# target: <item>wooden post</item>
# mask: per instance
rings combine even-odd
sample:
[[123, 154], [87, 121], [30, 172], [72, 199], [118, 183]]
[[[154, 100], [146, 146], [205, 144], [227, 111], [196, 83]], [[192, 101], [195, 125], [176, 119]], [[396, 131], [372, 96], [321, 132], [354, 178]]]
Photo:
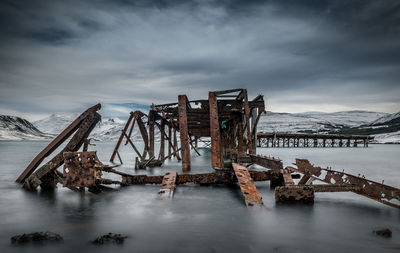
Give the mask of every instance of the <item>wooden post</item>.
[[182, 165], [182, 172], [186, 172], [190, 171], [191, 167], [190, 154], [190, 150], [189, 139], [187, 121], [187, 97], [184, 95], [179, 95], [178, 98], [178, 109], [179, 119], [180, 137], [181, 143]]

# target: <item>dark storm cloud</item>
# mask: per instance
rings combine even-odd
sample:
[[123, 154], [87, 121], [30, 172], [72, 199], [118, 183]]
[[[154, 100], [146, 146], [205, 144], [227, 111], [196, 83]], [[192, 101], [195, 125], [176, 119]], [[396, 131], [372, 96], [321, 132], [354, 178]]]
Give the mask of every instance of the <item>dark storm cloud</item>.
[[271, 109], [281, 111], [362, 109], [390, 111], [400, 110], [400, 1], [336, 1], [332, 0], [300, 1], [116, 1], [98, 0], [94, 1], [3, 1], [0, 5], [0, 33], [4, 36], [0, 43], [0, 108], [4, 112], [19, 112], [29, 110], [33, 113], [76, 110], [94, 102], [134, 102], [145, 103], [175, 101], [177, 93], [188, 93], [189, 97], [200, 98], [207, 95], [207, 91], [237, 87], [248, 88], [251, 95], [265, 94]]

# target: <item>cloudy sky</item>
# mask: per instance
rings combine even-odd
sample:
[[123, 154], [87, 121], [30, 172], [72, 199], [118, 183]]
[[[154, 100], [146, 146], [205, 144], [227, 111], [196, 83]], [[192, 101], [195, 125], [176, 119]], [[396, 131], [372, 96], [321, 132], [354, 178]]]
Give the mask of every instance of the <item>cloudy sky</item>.
[[126, 103], [131, 102], [147, 104], [177, 101], [177, 94], [187, 94], [190, 99], [207, 98], [207, 91], [242, 87], [248, 89], [251, 97], [264, 94], [268, 110], [284, 112], [362, 110], [393, 112], [400, 111], [400, 1], [353, 0], [263, 1], [130, 1], [126, 0], [68, 1], [3, 0], [0, 4], [0, 114], [18, 115], [34, 120], [51, 113], [78, 112], [95, 103]]

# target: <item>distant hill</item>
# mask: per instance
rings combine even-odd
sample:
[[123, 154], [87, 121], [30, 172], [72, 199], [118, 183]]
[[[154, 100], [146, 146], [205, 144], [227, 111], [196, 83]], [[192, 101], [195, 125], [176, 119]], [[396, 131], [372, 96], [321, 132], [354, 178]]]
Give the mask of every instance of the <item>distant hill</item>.
[[375, 143], [400, 143], [400, 112], [396, 113], [385, 115], [367, 124], [360, 125], [360, 126], [343, 129], [337, 132], [343, 134], [354, 134], [369, 135], [373, 135], [375, 139], [374, 140]]
[[300, 133], [321, 133], [334, 132], [362, 125], [367, 124], [380, 118], [389, 115], [388, 113], [361, 111], [344, 111], [340, 112], [329, 113], [317, 112], [295, 113], [279, 113], [269, 112], [261, 117], [258, 127], [258, 131], [263, 132], [277, 132]]
[[0, 140], [43, 140], [51, 138], [51, 135], [42, 132], [36, 128], [33, 124], [26, 120], [19, 117], [12, 116], [0, 115]]
[[395, 132], [400, 131], [400, 112], [398, 113], [397, 113], [385, 115], [367, 124], [363, 124], [359, 126], [343, 129], [339, 131], [339, 133], [346, 134], [355, 134], [374, 135], [387, 133], [391, 133]]

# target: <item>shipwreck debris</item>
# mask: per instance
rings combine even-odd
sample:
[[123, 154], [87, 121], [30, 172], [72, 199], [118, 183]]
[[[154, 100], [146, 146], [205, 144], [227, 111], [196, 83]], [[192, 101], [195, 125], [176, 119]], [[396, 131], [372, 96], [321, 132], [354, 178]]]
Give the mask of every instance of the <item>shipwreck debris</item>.
[[[129, 145], [136, 155], [135, 166], [131, 169], [144, 170], [148, 167], [159, 167], [168, 159], [176, 158], [181, 164], [181, 173], [166, 171], [164, 175], [131, 174], [119, 171], [115, 167], [103, 164], [99, 159], [95, 151], [88, 151], [90, 141], [87, 137], [102, 117], [96, 112], [101, 108], [100, 103], [88, 109], [76, 119], [41, 152], [32, 161], [16, 181], [23, 184], [25, 189], [34, 190], [39, 186], [43, 189], [54, 189], [58, 183], [72, 190], [98, 193], [105, 189], [111, 189], [108, 185], [128, 186], [142, 184], [161, 184], [159, 192], [160, 198], [172, 198], [176, 189], [180, 184], [193, 183], [202, 185], [215, 184], [238, 184], [247, 206], [262, 206], [262, 198], [254, 183], [258, 181], [270, 181], [270, 187], [275, 190], [275, 199], [277, 203], [288, 202], [313, 203], [315, 192], [336, 192], [351, 191], [399, 209], [399, 204], [393, 203], [392, 200], [400, 201], [400, 189], [342, 172], [313, 166], [307, 159], [296, 159], [296, 168], [289, 166], [284, 168], [281, 159], [256, 154], [257, 149], [265, 140], [268, 144], [288, 146], [291, 142], [295, 146], [310, 147], [310, 135], [289, 135], [281, 136], [276, 133], [272, 136], [264, 133], [257, 133], [257, 127], [261, 114], [265, 112], [264, 96], [260, 95], [249, 101], [247, 89], [233, 89], [209, 92], [207, 99], [191, 100], [185, 95], [179, 95], [176, 103], [152, 105], [148, 114], [141, 111], [131, 112], [109, 160], [113, 163], [116, 157], [123, 163], [119, 149], [121, 145]], [[210, 173], [188, 173], [192, 170], [191, 161], [191, 151], [201, 154], [197, 150], [199, 142], [211, 149]], [[314, 136], [312, 145], [319, 146], [318, 138], [322, 138], [322, 146], [346, 146], [357, 145], [357, 140], [364, 138], [364, 145], [368, 144], [368, 137], [353, 136], [354, 142], [342, 136], [325, 136]], [[66, 146], [48, 162], [38, 168], [42, 161], [71, 136]], [[108, 172], [120, 176], [120, 180], [107, 178]], [[160, 143], [158, 153], [155, 149], [156, 136], [159, 136]], [[300, 177], [296, 172], [303, 175], [297, 184], [293, 179]], [[139, 150], [137, 141], [143, 142], [143, 149]], [[134, 127], [139, 128], [138, 135], [134, 136]], [[63, 172], [56, 170], [64, 163]], [[254, 170], [253, 164], [264, 168]], [[312, 184], [316, 181], [321, 181], [326, 184]], [[82, 153], [78, 151], [83, 144]]]
[[[18, 178], [16, 181], [24, 184], [24, 189], [32, 190], [36, 189], [39, 185], [43, 188], [54, 188], [58, 180], [58, 174], [55, 170], [62, 165], [64, 161], [63, 153], [68, 152], [77, 151], [84, 143], [90, 133], [97, 123], [100, 121], [101, 117], [96, 111], [100, 110], [101, 106], [102, 105], [98, 104], [88, 109], [76, 119], [63, 131], [44, 149], [38, 154]], [[75, 134], [64, 148], [48, 162], [36, 170], [42, 161], [71, 136], [75, 132]]]
[[11, 237], [11, 243], [14, 244], [20, 244], [35, 243], [52, 242], [62, 242], [63, 238], [58, 234], [51, 232], [46, 231], [48, 232], [37, 232], [26, 234], [18, 235]]

